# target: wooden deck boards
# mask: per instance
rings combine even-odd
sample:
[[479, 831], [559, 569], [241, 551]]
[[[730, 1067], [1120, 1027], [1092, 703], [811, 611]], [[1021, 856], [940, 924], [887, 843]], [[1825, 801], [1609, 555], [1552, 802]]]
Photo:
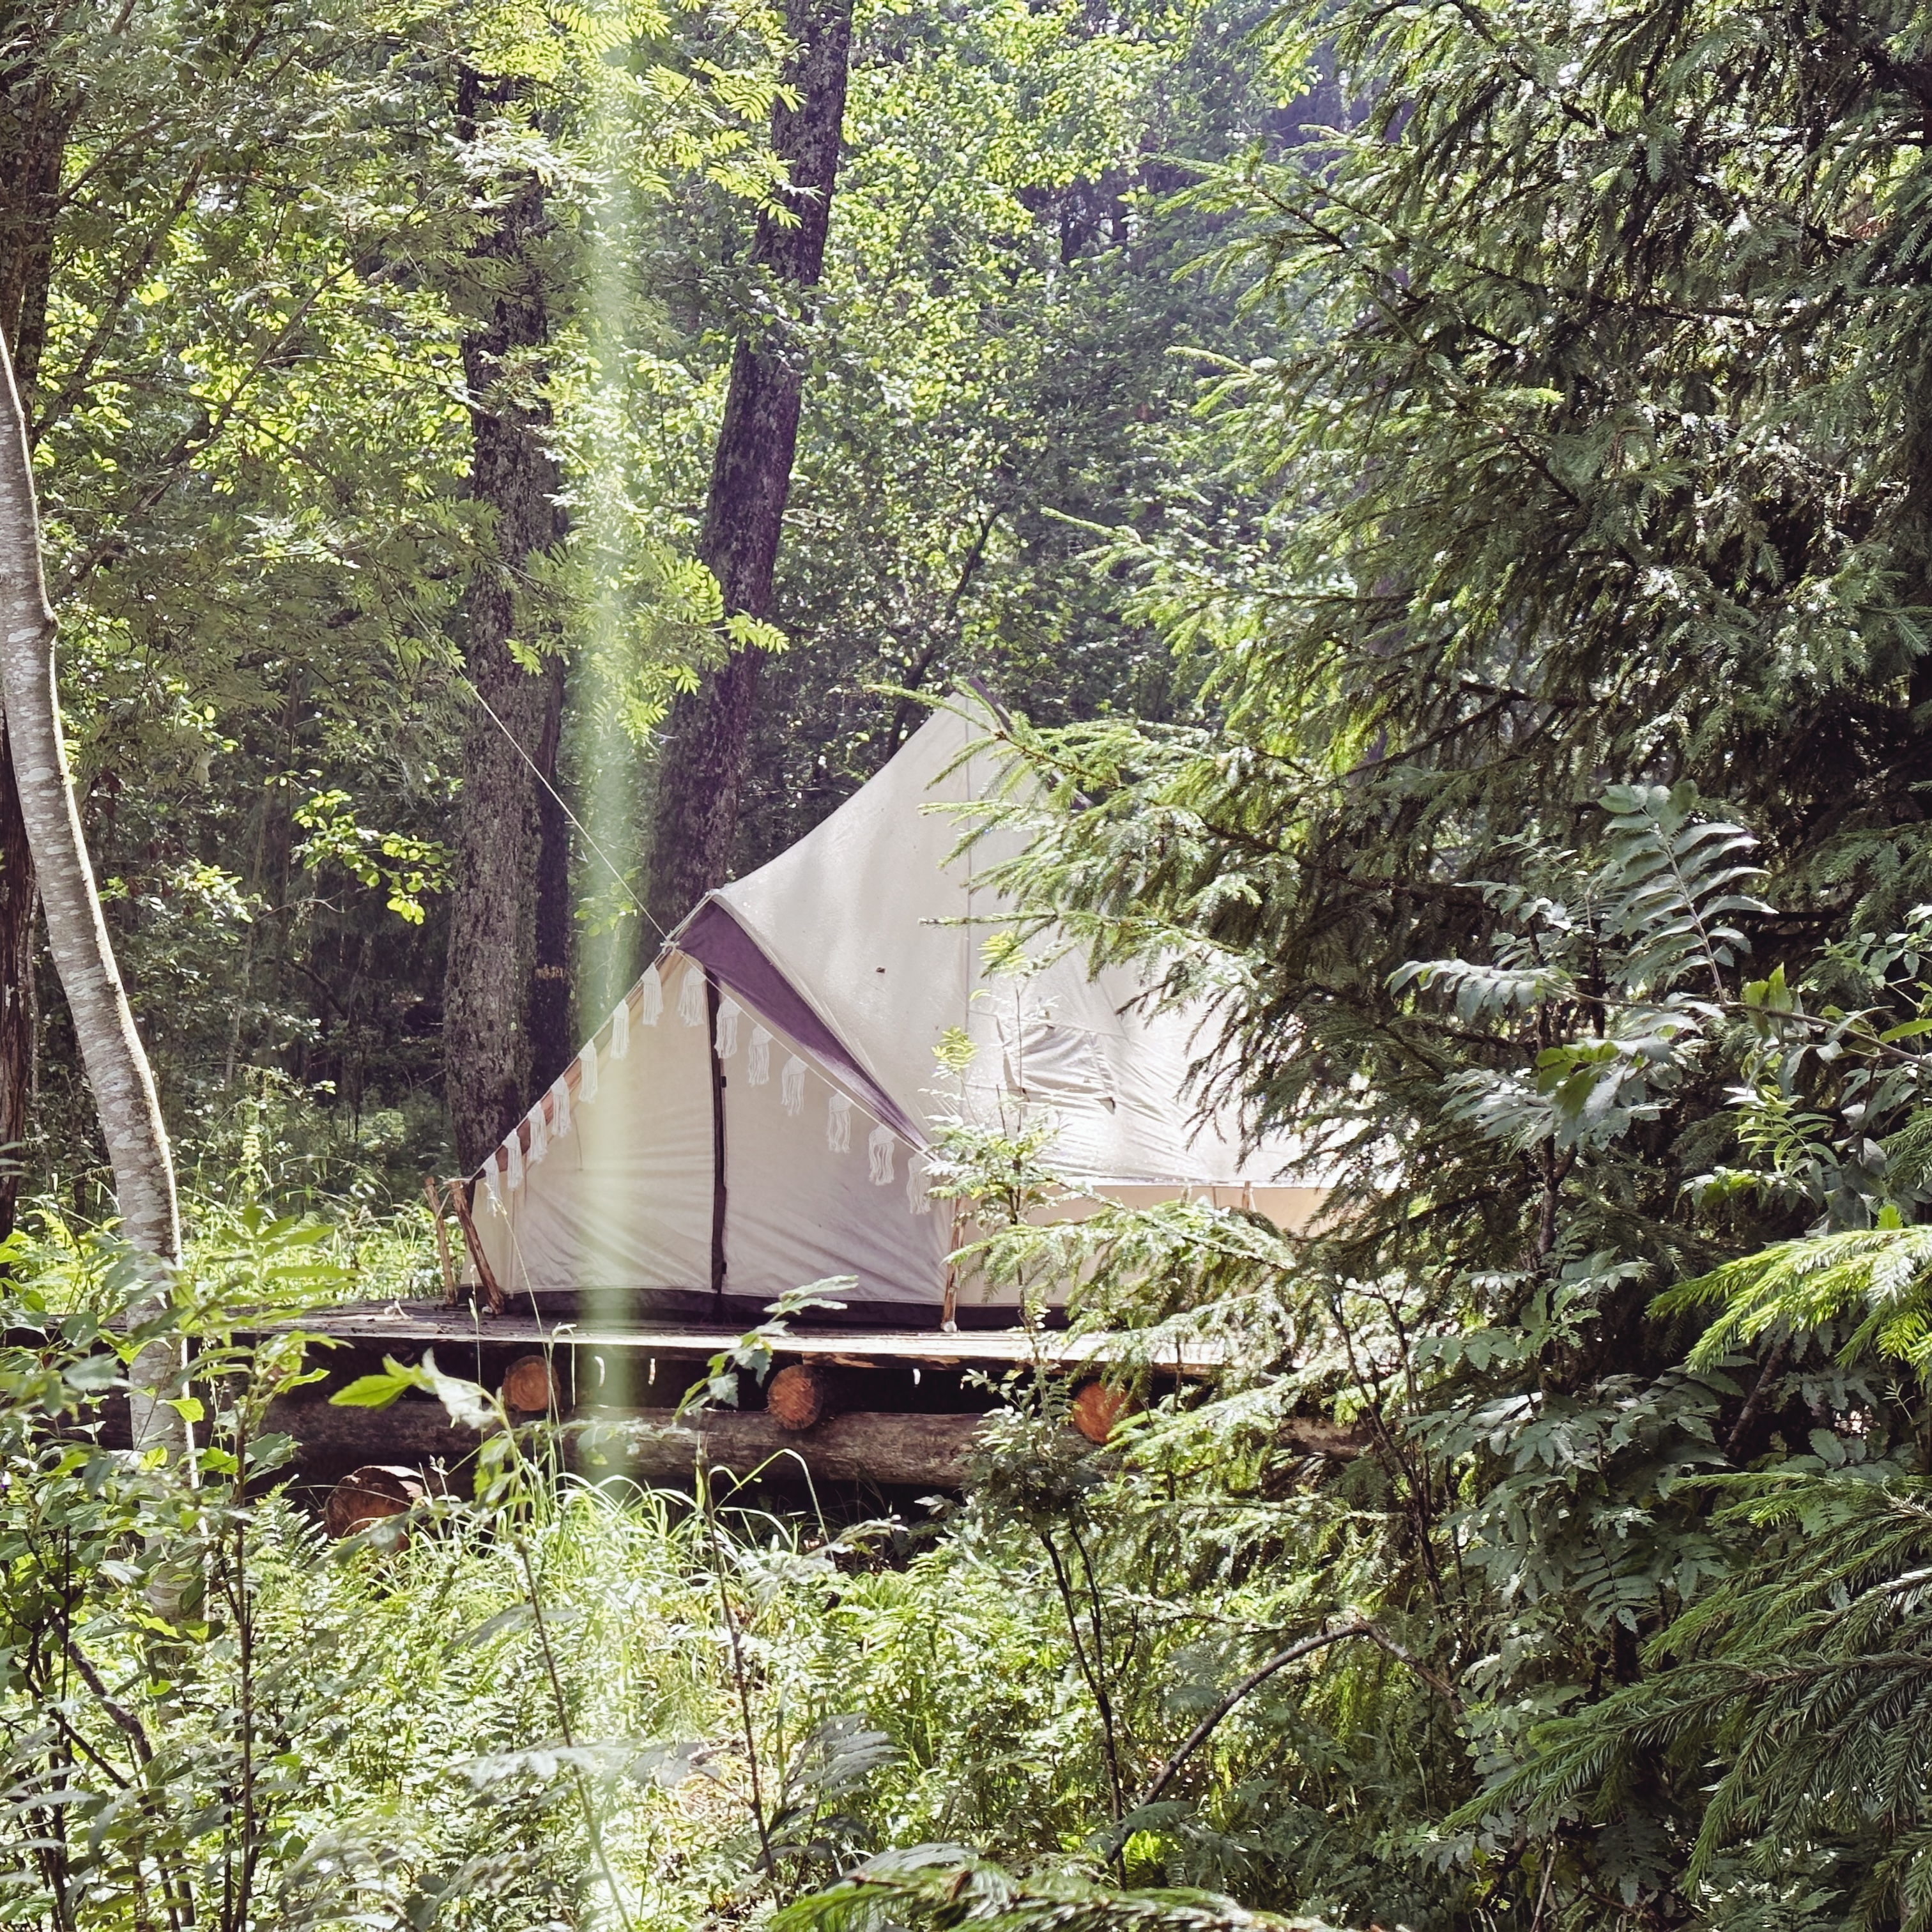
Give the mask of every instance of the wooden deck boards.
[[[706, 1359], [736, 1342], [744, 1330], [735, 1327], [689, 1323], [618, 1324], [605, 1321], [554, 1321], [524, 1312], [490, 1318], [434, 1306], [363, 1304], [322, 1310], [302, 1322], [302, 1328], [343, 1341], [392, 1350], [450, 1345], [605, 1350], [638, 1355]], [[796, 1328], [775, 1342], [774, 1354], [782, 1358], [824, 1361], [844, 1367], [900, 1366], [941, 1369], [1000, 1368], [1034, 1362], [1062, 1372], [1100, 1366], [1120, 1352], [1113, 1337], [1050, 1330], [994, 1329], [959, 1331]], [[1170, 1351], [1156, 1364], [1172, 1372], [1199, 1375], [1213, 1366], [1210, 1352], [1196, 1345], [1180, 1355]]]

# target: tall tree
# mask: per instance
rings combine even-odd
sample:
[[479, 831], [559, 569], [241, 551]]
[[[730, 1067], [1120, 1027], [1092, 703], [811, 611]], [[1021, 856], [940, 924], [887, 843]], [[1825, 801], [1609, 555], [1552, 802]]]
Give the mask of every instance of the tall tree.
[[[1089, 724], [1047, 735], [1042, 845], [1021, 868], [1036, 900], [1109, 953], [1153, 958], [1229, 1022], [1224, 1078], [1323, 1157], [1342, 1210], [1312, 1240], [1252, 1240], [1238, 1226], [1082, 1224], [1133, 1262], [1107, 1316], [1254, 1323], [1227, 1357], [1258, 1372], [1250, 1417], [1326, 1400], [1371, 1431], [1329, 1522], [1360, 1534], [1373, 1492], [1385, 1538], [1358, 1588], [1310, 1559], [1295, 1587], [1402, 1615], [1412, 1652], [1460, 1686], [1418, 1718], [1412, 1683], [1371, 1717], [1337, 1661], [1304, 1694], [1265, 1791], [1290, 1898], [1318, 1898], [1352, 1922], [1594, 1926], [1916, 1924], [1932, 1890], [1918, 1690], [1928, 1670], [1916, 1518], [1923, 1478], [1932, 1063], [1922, 1055], [1932, 848], [1925, 812], [1926, 378], [1932, 190], [1922, 11], [1876, 5], [1452, 10], [1397, 20], [1375, 0], [1309, 1], [1276, 16], [1273, 69], [1374, 76], [1305, 164], [1228, 170], [1213, 193], [1254, 224], [1226, 266], [1254, 271], [1282, 339], [1216, 384], [1232, 476], [1267, 510], [1264, 530], [1214, 542], [1154, 530], [1115, 551], [1167, 634], [1214, 650], [1216, 717], [1196, 728]], [[1366, 1740], [1345, 1804], [1409, 1847], [1462, 1843], [1468, 1859], [1345, 1875], [1289, 1818], [1334, 1816], [1344, 1737]], [[1444, 1742], [1422, 1788], [1388, 1783], [1392, 1742]], [[1702, 1307], [1729, 1290], [1744, 1298], [1688, 1354]], [[1316, 1545], [1322, 1506], [1265, 1521]], [[1171, 1494], [1142, 1480], [1142, 1504], [1172, 1522]], [[1417, 1830], [1446, 1792], [1467, 1805]]]
[[545, 660], [544, 674], [550, 688], [546, 693], [545, 730], [533, 751], [538, 767], [549, 778], [536, 798], [538, 827], [532, 942], [533, 964], [529, 1024], [530, 1054], [530, 1089], [532, 1095], [561, 1072], [576, 1048], [572, 1013], [571, 856], [570, 827], [559, 787], [565, 689], [565, 663], [560, 656]]
[[[0, 9], [0, 44], [10, 51], [0, 66], [0, 337], [11, 357], [24, 404], [32, 399], [45, 341], [55, 225], [63, 156], [78, 97], [58, 83], [52, 52], [63, 22], [61, 10], [12, 4]], [[35, 1025], [32, 964], [38, 890], [5, 725], [0, 721], [0, 1240], [14, 1226], [33, 1082]]]
[[68, 775], [55, 682], [55, 620], [46, 595], [27, 423], [10, 358], [0, 347], [0, 700], [4, 700], [20, 810], [46, 909], [50, 944], [68, 1003], [112, 1168], [123, 1231], [136, 1250], [171, 1263], [179, 1258], [179, 1234], [172, 1164], [154, 1084], [116, 964]]
[[[458, 1161], [466, 1169], [476, 1164], [525, 1108], [532, 1077], [548, 1078], [558, 1070], [533, 1066], [532, 971], [544, 827], [544, 781], [554, 784], [563, 685], [561, 659], [551, 656], [534, 672], [518, 660], [519, 592], [528, 586], [532, 566], [566, 534], [550, 409], [541, 392], [553, 323], [550, 263], [554, 231], [541, 180], [532, 172], [511, 186], [470, 259], [482, 292], [481, 313], [463, 340], [464, 365], [473, 430], [471, 490], [490, 519], [484, 560], [472, 584], [466, 608], [466, 671], [476, 699], [465, 729], [445, 998], [447, 1087]], [[464, 69], [458, 80], [458, 119], [462, 140], [471, 145], [512, 106], [517, 85]]]
[[[699, 554], [719, 583], [725, 618], [764, 622], [770, 613], [773, 574], [796, 445], [808, 348], [795, 314], [737, 339], [708, 494]], [[760, 650], [741, 646], [693, 693], [680, 698], [667, 721], [658, 772], [650, 904], [652, 916], [666, 930], [682, 918], [704, 893], [729, 875], [738, 826], [740, 801], [756, 704]], [[772, 110], [773, 149], [789, 175], [791, 193], [785, 208], [760, 213], [752, 259], [796, 309], [820, 280], [840, 152], [851, 40], [852, 0], [788, 0], [786, 22], [794, 45], [784, 77], [791, 100], [780, 98]]]

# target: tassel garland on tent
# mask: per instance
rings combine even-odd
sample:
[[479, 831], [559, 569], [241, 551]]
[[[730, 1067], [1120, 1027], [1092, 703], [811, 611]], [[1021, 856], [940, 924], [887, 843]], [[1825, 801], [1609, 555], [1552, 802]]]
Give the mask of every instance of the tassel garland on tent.
[[686, 1025], [694, 1027], [703, 1024], [706, 1010], [706, 982], [703, 968], [694, 963], [688, 967], [681, 982], [678, 1006], [679, 1016]]
[[718, 1012], [715, 1048], [721, 1061], [734, 1058], [737, 1049], [738, 1026], [742, 1009], [733, 1000], [728, 997], [721, 1002]]
[[769, 1083], [772, 1036], [762, 1025], [753, 1024], [747, 1050], [746, 1076], [749, 1085], [759, 1086]]
[[506, 1167], [505, 1180], [506, 1192], [513, 1192], [522, 1185], [524, 1177], [524, 1165], [519, 1129], [509, 1136], [506, 1143]]
[[830, 1095], [826, 1124], [826, 1142], [829, 1150], [836, 1154], [844, 1154], [850, 1150], [851, 1103], [849, 1096], [836, 1090]]
[[540, 1101], [528, 1116], [530, 1124], [530, 1142], [526, 1166], [532, 1169], [543, 1161], [548, 1154], [548, 1138], [544, 1108]]
[[882, 1125], [876, 1127], [868, 1138], [868, 1147], [871, 1180], [874, 1186], [889, 1186], [895, 1178], [894, 1154], [896, 1137], [890, 1129]]
[[663, 1008], [663, 993], [662, 980], [657, 966], [654, 963], [642, 976], [639, 986], [640, 1023], [654, 1028], [658, 1023]]
[[628, 1000], [627, 996], [620, 1000], [611, 1016], [610, 1057], [614, 1060], [622, 1060], [628, 1054], [629, 1035], [629, 1011]]
[[782, 1076], [782, 1102], [788, 1115], [796, 1117], [802, 1112], [804, 1102], [805, 1066], [796, 1057], [788, 1059]]
[[560, 1075], [549, 1090], [553, 1123], [553, 1138], [559, 1142], [566, 1138], [571, 1131], [572, 1113], [569, 1091], [566, 1079]]
[[597, 1058], [594, 1040], [586, 1044], [578, 1058], [580, 1070], [579, 1105], [586, 1104], [595, 1100], [597, 1093]]
[[931, 1214], [932, 1204], [928, 1187], [931, 1172], [923, 1155], [909, 1150], [906, 1188], [908, 1210], [914, 1216], [923, 1216]]
[[482, 1169], [484, 1182], [491, 1210], [500, 1214], [503, 1207], [502, 1193], [498, 1176], [498, 1170], [494, 1155]]

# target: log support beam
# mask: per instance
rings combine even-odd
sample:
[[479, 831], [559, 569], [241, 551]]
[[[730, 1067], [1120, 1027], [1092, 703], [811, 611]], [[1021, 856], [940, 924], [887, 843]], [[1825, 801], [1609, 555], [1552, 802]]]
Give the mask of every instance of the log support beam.
[[[670, 1411], [579, 1411], [573, 1418], [572, 1458], [586, 1474], [621, 1473], [646, 1480], [688, 1481], [699, 1460], [747, 1478], [761, 1472], [776, 1478], [808, 1474], [816, 1480], [956, 1489], [964, 1481], [966, 1456], [983, 1418], [980, 1415], [862, 1412], [834, 1417], [806, 1431], [787, 1430], [766, 1413], [710, 1411], [680, 1419]], [[290, 1400], [272, 1406], [269, 1426], [292, 1436], [305, 1456], [391, 1464], [439, 1459], [453, 1462], [474, 1454], [481, 1440], [475, 1432], [453, 1427], [440, 1404], [407, 1400], [380, 1410], [333, 1407], [323, 1400]]]

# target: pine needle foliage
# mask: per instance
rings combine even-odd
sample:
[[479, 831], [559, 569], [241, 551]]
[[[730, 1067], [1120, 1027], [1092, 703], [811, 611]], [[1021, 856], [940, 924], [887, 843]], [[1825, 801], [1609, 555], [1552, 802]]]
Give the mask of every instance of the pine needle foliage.
[[[1228, 1365], [1210, 1394], [1137, 1424], [1121, 1471], [1082, 1506], [1111, 1525], [1107, 1560], [1204, 1613], [1216, 1560], [1276, 1567], [1272, 1620], [1304, 1632], [1347, 1605], [1388, 1627], [1426, 1675], [1340, 1646], [1225, 1720], [1276, 1740], [1275, 1815], [1326, 1804], [1345, 1825], [1274, 1840], [1268, 1901], [1430, 1924], [1833, 1926], [1919, 1912], [1917, 1616], [1928, 1163], [1926, 738], [1932, 499], [1925, 410], [1932, 185], [1924, 10], [1906, 5], [1398, 7], [1288, 8], [1256, 41], [1284, 86], [1333, 83], [1292, 158], [1220, 170], [1192, 191], [1228, 238], [1208, 265], [1275, 333], [1276, 352], [1216, 372], [1202, 405], [1235, 479], [1271, 506], [1258, 529], [1215, 537], [1157, 524], [1114, 532], [1103, 554], [1176, 650], [1211, 665], [1202, 710], [1182, 722], [1003, 728], [1010, 786], [988, 816], [1031, 842], [1004, 880], [1097, 960], [1154, 966], [1167, 995], [1205, 1000], [1196, 1092], [1240, 1102], [1256, 1137], [1287, 1132], [1333, 1189], [1324, 1216], [1294, 1236], [1195, 1203], [1001, 1233], [983, 1256], [991, 1270], [1076, 1276], [1086, 1316], [1163, 1346], [1209, 1337]], [[1200, 1764], [1178, 1780], [1197, 1828], [1226, 1802]]]

